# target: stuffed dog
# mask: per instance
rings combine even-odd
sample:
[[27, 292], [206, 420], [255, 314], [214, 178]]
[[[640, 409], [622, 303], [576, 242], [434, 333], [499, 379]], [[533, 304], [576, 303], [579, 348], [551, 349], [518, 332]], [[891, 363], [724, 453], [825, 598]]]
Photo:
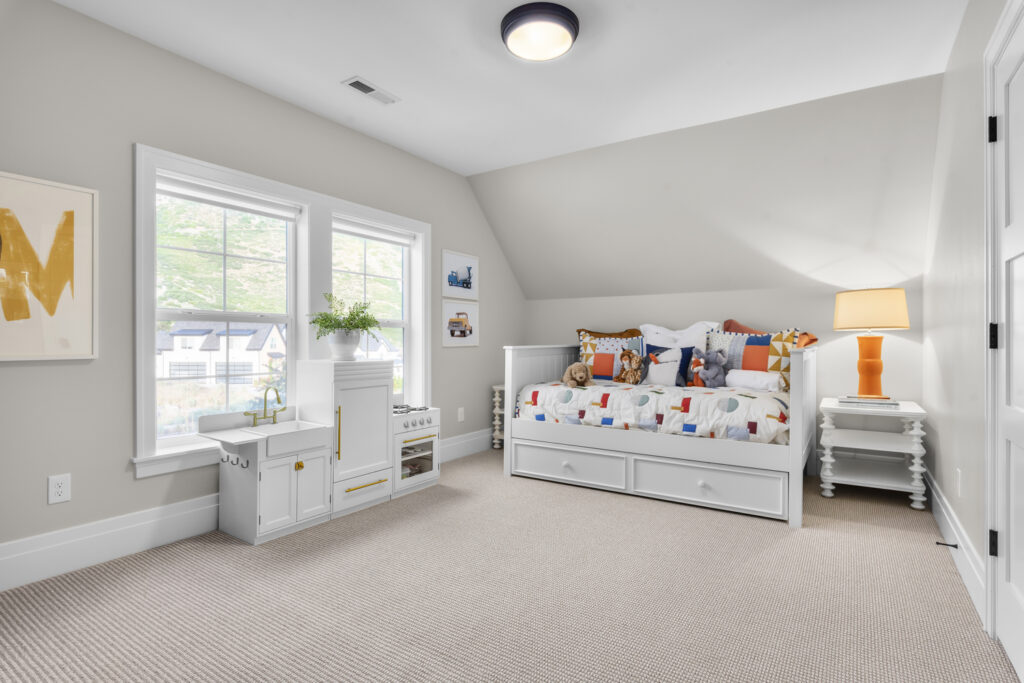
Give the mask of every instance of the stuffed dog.
[[579, 386], [590, 386], [595, 384], [592, 377], [592, 372], [589, 366], [581, 362], [577, 362], [570, 365], [563, 374], [562, 382], [572, 388]]
[[620, 352], [621, 370], [613, 379], [612, 381], [633, 384], [639, 384], [642, 379], [642, 374], [643, 360], [638, 354], [629, 349], [625, 349]]

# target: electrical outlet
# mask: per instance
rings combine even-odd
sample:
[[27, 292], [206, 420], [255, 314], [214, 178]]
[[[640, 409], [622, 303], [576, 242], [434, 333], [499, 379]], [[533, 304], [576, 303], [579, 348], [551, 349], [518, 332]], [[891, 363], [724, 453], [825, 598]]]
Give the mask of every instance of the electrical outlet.
[[57, 475], [52, 475], [48, 477], [48, 504], [54, 504], [69, 501], [71, 497], [71, 473]]
[[955, 485], [956, 495], [958, 498], [962, 497], [962, 474], [960, 468], [955, 468]]
[[464, 407], [459, 407], [457, 410], [457, 421], [460, 422], [464, 422], [465, 418], [465, 416]]

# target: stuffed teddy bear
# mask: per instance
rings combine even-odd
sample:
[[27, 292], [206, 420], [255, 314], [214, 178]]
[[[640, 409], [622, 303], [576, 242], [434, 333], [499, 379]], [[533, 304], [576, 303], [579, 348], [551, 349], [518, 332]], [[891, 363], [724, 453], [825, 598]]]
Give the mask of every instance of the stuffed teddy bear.
[[589, 366], [581, 362], [575, 362], [568, 367], [564, 373], [562, 378], [562, 382], [572, 388], [579, 386], [591, 386], [595, 384], [592, 378], [592, 372]]
[[693, 351], [693, 356], [703, 362], [697, 374], [702, 381], [704, 386], [710, 388], [725, 386], [726, 372], [725, 364], [727, 360], [725, 353], [720, 350], [716, 351], [705, 351], [695, 348]]
[[623, 349], [620, 354], [621, 370], [613, 379], [612, 381], [633, 384], [639, 384], [642, 379], [642, 374], [643, 360], [638, 354], [629, 349]]

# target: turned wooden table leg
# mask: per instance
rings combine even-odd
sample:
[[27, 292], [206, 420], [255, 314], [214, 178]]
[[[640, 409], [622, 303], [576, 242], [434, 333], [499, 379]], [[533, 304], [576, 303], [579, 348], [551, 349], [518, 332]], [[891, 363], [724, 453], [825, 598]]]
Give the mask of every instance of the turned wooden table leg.
[[820, 475], [821, 481], [821, 495], [825, 497], [833, 497], [835, 487], [832, 482], [833, 472], [833, 464], [835, 461], [832, 454], [832, 444], [831, 433], [834, 428], [833, 420], [831, 415], [823, 412], [822, 433], [821, 443], [823, 448], [821, 459], [822, 466]]
[[910, 495], [911, 507], [918, 510], [925, 509], [926, 489], [923, 479], [924, 472], [923, 459], [925, 452], [923, 445], [923, 439], [924, 433], [921, 420], [914, 420], [909, 431], [904, 432], [912, 437], [913, 445], [911, 450], [912, 462], [909, 469], [912, 475], [912, 484], [913, 490]]

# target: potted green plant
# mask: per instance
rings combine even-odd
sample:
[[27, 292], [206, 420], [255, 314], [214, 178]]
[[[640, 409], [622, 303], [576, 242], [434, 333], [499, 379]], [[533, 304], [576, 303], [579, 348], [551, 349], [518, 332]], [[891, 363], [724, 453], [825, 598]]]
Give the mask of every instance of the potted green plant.
[[358, 347], [362, 333], [370, 334], [380, 342], [380, 338], [372, 331], [381, 329], [379, 323], [375, 316], [368, 312], [369, 303], [363, 302], [354, 303], [346, 308], [344, 301], [330, 293], [324, 294], [330, 310], [312, 314], [310, 324], [315, 325], [317, 340], [327, 335], [333, 358], [340, 360], [355, 360], [355, 352]]

